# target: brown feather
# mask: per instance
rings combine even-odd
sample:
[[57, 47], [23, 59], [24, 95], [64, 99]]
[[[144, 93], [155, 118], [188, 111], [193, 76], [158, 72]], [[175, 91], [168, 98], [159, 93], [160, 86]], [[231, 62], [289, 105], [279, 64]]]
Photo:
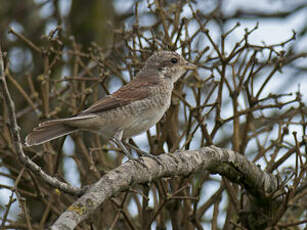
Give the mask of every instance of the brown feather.
[[28, 146], [41, 144], [48, 141], [70, 134], [78, 130], [76, 128], [65, 125], [63, 123], [57, 122], [58, 123], [54, 122], [52, 124], [38, 127], [31, 132], [26, 138], [25, 143]]
[[152, 87], [158, 85], [160, 81], [156, 73], [149, 72], [145, 75], [143, 74], [137, 75], [137, 78], [133, 80], [126, 85], [122, 86], [119, 90], [115, 92], [111, 95], [105, 97], [99, 100], [93, 105], [87, 109], [81, 112], [80, 115], [83, 115], [93, 113], [98, 113], [117, 108], [148, 97], [151, 93], [148, 87]]

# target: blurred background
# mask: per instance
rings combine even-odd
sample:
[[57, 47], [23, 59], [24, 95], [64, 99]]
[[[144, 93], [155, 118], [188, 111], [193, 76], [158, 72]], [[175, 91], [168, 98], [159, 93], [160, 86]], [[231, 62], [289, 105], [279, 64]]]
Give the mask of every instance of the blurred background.
[[[41, 121], [49, 119], [74, 115], [101, 97], [113, 92], [134, 77], [148, 56], [158, 49], [176, 50], [199, 67], [196, 72], [188, 74], [177, 86], [170, 110], [158, 125], [146, 133], [133, 138], [130, 142], [143, 150], [156, 154], [182, 149], [195, 149], [212, 144], [240, 152], [264, 169], [285, 178], [297, 170], [296, 161], [300, 155], [306, 163], [306, 154], [303, 139], [306, 134], [307, 64], [307, 1], [261, 0], [256, 1], [232, 0], [177, 1], [169, 0], [86, 0], [0, 0], [0, 40], [3, 52], [7, 52], [6, 58], [9, 85], [16, 107], [18, 120], [23, 138]], [[162, 180], [153, 185], [134, 188], [151, 198], [147, 204], [140, 194], [132, 192], [124, 205], [127, 217], [120, 217], [116, 222], [117, 207], [114, 201], [105, 202], [99, 213], [79, 229], [89, 229], [92, 225], [97, 229], [119, 229], [147, 227], [154, 229], [236, 229], [234, 223], [244, 226], [237, 216], [221, 176], [197, 175], [192, 178]], [[66, 194], [57, 194], [40, 180], [25, 170], [17, 183], [16, 179], [24, 167], [18, 162], [9, 135], [5, 105], [1, 99], [0, 104], [0, 218], [1, 228], [20, 229], [43, 229], [77, 198]], [[76, 186], [84, 186], [95, 182], [105, 173], [128, 159], [122, 157], [113, 146], [103, 143], [97, 135], [83, 133], [33, 148], [25, 148], [26, 153], [48, 173]], [[298, 193], [304, 200], [300, 206], [293, 206], [294, 199], [275, 224], [298, 223], [292, 229], [304, 229], [306, 225], [306, 197]], [[185, 186], [182, 196], [190, 196], [191, 199], [171, 200], [160, 213], [154, 215], [163, 199], [163, 185], [170, 194]], [[232, 184], [243, 211], [244, 189]], [[185, 215], [190, 217], [191, 222], [178, 224]], [[128, 224], [127, 218], [136, 222], [134, 227]], [[228, 55], [233, 56], [226, 61], [220, 57]], [[211, 219], [218, 208], [216, 220]], [[291, 151], [295, 146], [302, 151]], [[154, 218], [149, 222], [146, 215]]]

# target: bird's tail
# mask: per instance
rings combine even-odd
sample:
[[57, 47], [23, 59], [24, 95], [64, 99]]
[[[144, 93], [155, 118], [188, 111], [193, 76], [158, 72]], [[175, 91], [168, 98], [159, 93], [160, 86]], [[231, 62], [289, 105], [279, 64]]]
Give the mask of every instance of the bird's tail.
[[67, 119], [58, 119], [56, 120], [49, 121], [41, 123], [40, 123], [38, 127], [33, 129], [33, 131], [29, 134], [28, 135], [25, 140], [25, 143], [27, 146], [38, 145], [57, 138], [70, 134], [78, 130], [76, 127], [72, 127], [63, 123]]

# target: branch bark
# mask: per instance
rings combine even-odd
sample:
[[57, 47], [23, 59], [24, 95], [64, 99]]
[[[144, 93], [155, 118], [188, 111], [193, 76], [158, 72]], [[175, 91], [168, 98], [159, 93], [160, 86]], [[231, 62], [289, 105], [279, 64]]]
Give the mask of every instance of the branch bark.
[[231, 150], [223, 149], [213, 146], [202, 148], [198, 150], [180, 151], [159, 155], [160, 164], [150, 158], [145, 157], [140, 159], [144, 162], [141, 165], [138, 161], [131, 160], [114, 169], [102, 177], [100, 180], [90, 187], [88, 191], [68, 208], [56, 221], [51, 227], [52, 230], [73, 229], [82, 221], [86, 219], [107, 199], [119, 192], [125, 190], [134, 185], [152, 181], [161, 177], [186, 176], [198, 172], [203, 172], [207, 170], [213, 174], [219, 174], [226, 177], [233, 182], [244, 186], [249, 193], [258, 199], [264, 199], [271, 193], [278, 189], [278, 179], [274, 176], [263, 171], [258, 167], [249, 161], [242, 155]]

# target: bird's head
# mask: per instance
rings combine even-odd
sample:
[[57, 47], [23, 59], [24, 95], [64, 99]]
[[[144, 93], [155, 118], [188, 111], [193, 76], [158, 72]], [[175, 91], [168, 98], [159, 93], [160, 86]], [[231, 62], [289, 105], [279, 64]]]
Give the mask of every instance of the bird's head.
[[196, 67], [195, 65], [190, 63], [184, 59], [181, 55], [175, 52], [171, 51], [158, 51], [146, 60], [143, 70], [148, 71], [152, 71], [157, 72], [160, 74], [159, 75], [171, 80], [172, 82], [176, 82], [187, 70], [191, 69], [195, 69]]

